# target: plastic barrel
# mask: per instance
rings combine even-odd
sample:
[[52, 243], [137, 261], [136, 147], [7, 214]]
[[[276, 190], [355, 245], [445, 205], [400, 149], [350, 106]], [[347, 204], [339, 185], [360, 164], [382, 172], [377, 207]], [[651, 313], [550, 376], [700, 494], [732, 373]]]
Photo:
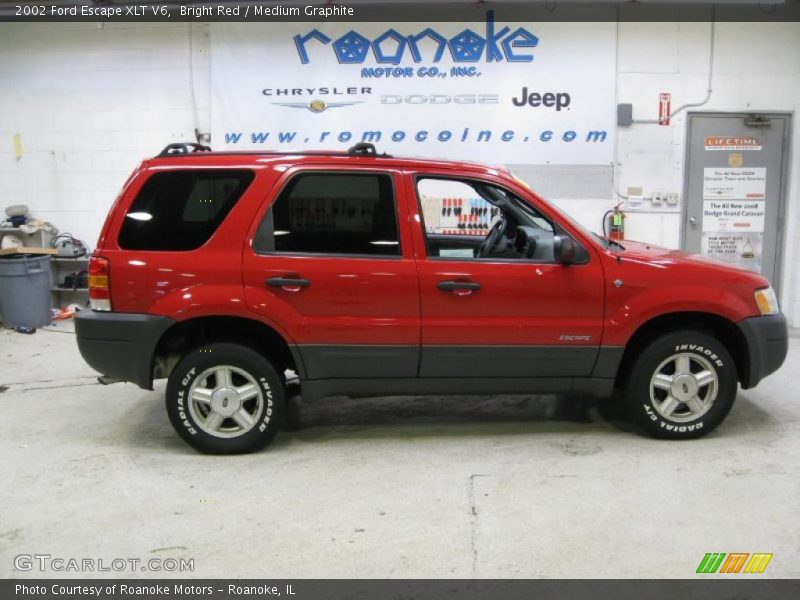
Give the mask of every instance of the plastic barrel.
[[6, 327], [30, 327], [34, 328], [48, 325], [51, 321], [50, 276], [50, 256], [11, 255], [0, 258], [0, 317]]

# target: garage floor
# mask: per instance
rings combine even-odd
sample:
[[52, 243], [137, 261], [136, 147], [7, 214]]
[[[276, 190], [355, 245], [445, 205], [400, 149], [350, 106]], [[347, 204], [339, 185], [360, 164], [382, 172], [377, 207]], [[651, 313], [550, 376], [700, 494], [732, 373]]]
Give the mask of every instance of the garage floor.
[[787, 364], [755, 390], [742, 392], [725, 425], [705, 439], [684, 443], [655, 441], [636, 434], [602, 402], [574, 396], [393, 398], [373, 400], [331, 399], [305, 407], [295, 399], [290, 412], [295, 430], [283, 433], [269, 450], [249, 456], [211, 457], [195, 453], [172, 432], [163, 407], [163, 383], [150, 393], [129, 384], [99, 385], [77, 351], [71, 323], [61, 323], [30, 336], [0, 331], [0, 577], [42, 575], [13, 571], [13, 558], [20, 553], [111, 560], [115, 558], [193, 558], [195, 573], [162, 573], [167, 576], [290, 578], [321, 577], [692, 577], [705, 552], [771, 552], [775, 555], [764, 576], [800, 577], [800, 400], [794, 375], [800, 370], [800, 339], [793, 339]]

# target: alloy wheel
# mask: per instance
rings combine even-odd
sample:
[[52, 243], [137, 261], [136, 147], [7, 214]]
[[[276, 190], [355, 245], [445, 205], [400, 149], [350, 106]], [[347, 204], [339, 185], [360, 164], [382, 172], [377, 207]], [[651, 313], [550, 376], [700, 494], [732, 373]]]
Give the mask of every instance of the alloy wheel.
[[662, 362], [655, 370], [650, 382], [650, 396], [653, 406], [660, 416], [671, 421], [680, 423], [693, 421], [708, 412], [716, 399], [719, 388], [719, 379], [716, 370], [708, 360], [701, 356], [689, 353], [677, 353]]
[[264, 401], [263, 391], [254, 377], [242, 369], [228, 365], [218, 365], [204, 371], [193, 381], [188, 394], [188, 408], [196, 424], [206, 433], [223, 438], [237, 437], [246, 433], [254, 427], [263, 409]]

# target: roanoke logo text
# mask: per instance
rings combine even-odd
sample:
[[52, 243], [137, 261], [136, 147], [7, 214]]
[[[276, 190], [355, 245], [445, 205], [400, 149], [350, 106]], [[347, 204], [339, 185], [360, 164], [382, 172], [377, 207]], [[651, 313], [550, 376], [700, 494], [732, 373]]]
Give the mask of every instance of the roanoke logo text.
[[[396, 65], [409, 58], [416, 63], [427, 61], [439, 63], [447, 50], [455, 63], [496, 62], [531, 62], [535, 58], [531, 50], [538, 45], [540, 38], [521, 26], [513, 30], [507, 26], [497, 29], [494, 22], [494, 11], [487, 11], [485, 29], [482, 35], [468, 28], [447, 39], [431, 27], [409, 35], [404, 35], [392, 28], [371, 39], [354, 30], [348, 32], [334, 40], [318, 29], [313, 29], [304, 35], [296, 34], [293, 39], [301, 62], [307, 65], [311, 60], [308, 49], [317, 44], [331, 47], [340, 64], [363, 64], [371, 53], [378, 63]], [[431, 47], [427, 42], [433, 42], [433, 50], [424, 55], [422, 46]]]

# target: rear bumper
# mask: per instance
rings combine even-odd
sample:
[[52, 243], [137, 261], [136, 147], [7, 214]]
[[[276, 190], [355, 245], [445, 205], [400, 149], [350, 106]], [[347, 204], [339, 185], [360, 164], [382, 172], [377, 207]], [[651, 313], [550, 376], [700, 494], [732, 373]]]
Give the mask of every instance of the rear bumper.
[[743, 389], [749, 389], [756, 386], [763, 378], [777, 370], [783, 363], [788, 351], [788, 330], [785, 315], [780, 314], [748, 318], [741, 321], [737, 324], [746, 339], [748, 348], [748, 365], [743, 374], [741, 384]]
[[152, 380], [153, 356], [155, 348], [163, 334], [175, 321], [165, 317], [142, 314], [84, 311], [76, 314], [75, 325], [77, 341], [81, 354], [86, 362], [94, 369], [107, 376], [131, 382], [145, 389], [152, 389]]

